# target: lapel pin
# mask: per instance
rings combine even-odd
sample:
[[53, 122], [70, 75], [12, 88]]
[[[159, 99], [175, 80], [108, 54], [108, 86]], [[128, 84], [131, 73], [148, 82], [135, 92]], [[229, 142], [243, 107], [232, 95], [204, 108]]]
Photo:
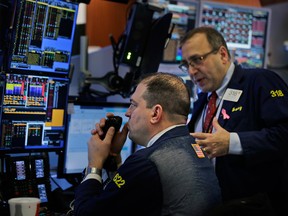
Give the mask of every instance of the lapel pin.
[[226, 119], [230, 119], [230, 116], [227, 114], [225, 109], [223, 108], [221, 111], [221, 112], [223, 116], [224, 121]]

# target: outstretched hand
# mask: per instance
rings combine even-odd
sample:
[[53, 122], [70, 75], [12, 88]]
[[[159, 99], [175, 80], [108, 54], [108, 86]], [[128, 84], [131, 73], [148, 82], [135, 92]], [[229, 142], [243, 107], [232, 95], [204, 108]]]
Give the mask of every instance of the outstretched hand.
[[216, 117], [214, 117], [213, 120], [212, 124], [215, 131], [214, 133], [203, 133], [199, 132], [191, 133], [191, 134], [195, 139], [197, 144], [201, 146], [203, 151], [206, 152], [206, 153], [209, 158], [213, 158], [221, 156], [228, 154], [229, 148], [230, 133], [219, 125], [218, 121]]

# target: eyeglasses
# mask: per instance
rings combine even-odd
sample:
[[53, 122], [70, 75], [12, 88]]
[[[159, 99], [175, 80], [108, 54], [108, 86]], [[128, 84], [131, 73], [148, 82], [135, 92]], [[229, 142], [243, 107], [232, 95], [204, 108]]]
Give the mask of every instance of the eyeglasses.
[[191, 57], [189, 62], [183, 61], [179, 66], [179, 67], [183, 72], [188, 73], [189, 67], [190, 65], [193, 68], [202, 64], [205, 59], [211, 54], [216, 52], [217, 50], [218, 52], [218, 49], [214, 49], [209, 52], [201, 56], [197, 56]]

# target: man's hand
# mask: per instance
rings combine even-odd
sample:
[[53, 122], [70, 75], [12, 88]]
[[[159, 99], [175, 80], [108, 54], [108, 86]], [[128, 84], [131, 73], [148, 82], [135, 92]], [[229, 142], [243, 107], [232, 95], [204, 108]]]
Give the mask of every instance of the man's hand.
[[102, 169], [105, 161], [108, 156], [109, 156], [111, 145], [112, 140], [115, 132], [115, 128], [111, 127], [108, 130], [106, 135], [104, 139], [102, 140], [97, 132], [97, 130], [91, 137], [88, 143], [88, 165], [91, 167], [95, 167], [101, 169]]
[[228, 154], [229, 148], [230, 133], [220, 126], [216, 117], [214, 117], [212, 124], [215, 129], [215, 133], [203, 133], [199, 132], [195, 133], [191, 133], [191, 135], [195, 138], [197, 145], [198, 143], [207, 154], [209, 158], [212, 158], [222, 156]]
[[[128, 130], [128, 124], [126, 123], [123, 127], [121, 131], [117, 131], [114, 136], [112, 140], [110, 151], [110, 155], [117, 156], [115, 155], [120, 155], [120, 153], [127, 138]], [[97, 133], [101, 137], [103, 137], [104, 133], [102, 129], [105, 126], [106, 118], [102, 118], [98, 124], [97, 122], [95, 129], [92, 129], [91, 132], [92, 136], [93, 135]], [[107, 113], [106, 117], [111, 117], [114, 115], [111, 113]]]

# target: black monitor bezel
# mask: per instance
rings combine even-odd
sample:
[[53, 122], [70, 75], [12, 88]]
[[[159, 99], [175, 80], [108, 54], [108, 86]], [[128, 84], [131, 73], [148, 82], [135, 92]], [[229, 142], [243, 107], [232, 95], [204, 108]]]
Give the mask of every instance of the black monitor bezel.
[[[63, 128], [64, 126], [63, 135], [64, 133], [63, 141], [63, 145], [59, 146], [37, 146], [28, 148], [8, 147], [0, 147], [0, 155], [19, 153], [26, 153], [47, 152], [60, 152], [65, 146], [65, 136], [67, 129], [65, 124], [66, 124], [68, 102], [69, 96], [68, 97], [69, 89], [69, 79], [64, 77], [41, 76], [40, 76], [38, 77], [43, 77], [54, 80], [63, 80], [63, 82], [67, 82], [67, 95], [65, 96], [66, 104], [66, 108], [64, 109], [63, 120]], [[2, 100], [4, 99], [4, 95], [6, 87], [6, 75], [11, 73], [7, 73], [5, 74], [1, 74], [0, 79], [0, 83], [2, 83], [0, 86], [0, 95], [1, 93]], [[3, 110], [4, 106], [3, 105], [3, 101], [0, 107], [0, 128], [2, 129], [3, 114]], [[27, 74], [14, 74], [16, 75], [25, 76], [29, 76], [33, 77], [33, 75]], [[2, 139], [2, 130], [0, 133]]]
[[[9, 34], [8, 44], [9, 44], [7, 51], [7, 63], [5, 63], [4, 67], [4, 71], [10, 73], [28, 74], [33, 75], [48, 76], [59, 77], [69, 77], [72, 73], [71, 69], [72, 70], [70, 62], [71, 62], [73, 49], [74, 33], [76, 29], [76, 22], [79, 9], [79, 3], [75, 0], [76, 1], [62, 0], [58, 0], [56, 1], [69, 3], [75, 7], [75, 13], [74, 24], [75, 24], [74, 28], [74, 32], [71, 32], [71, 41], [70, 54], [69, 59], [67, 65], [68, 66], [66, 71], [62, 72], [57, 72], [53, 70], [48, 71], [44, 69], [42, 70], [36, 69], [27, 69], [15, 68], [11, 67], [13, 51], [13, 49], [16, 37], [16, 33], [17, 19], [19, 19], [19, 15], [20, 7], [23, 1], [28, 1], [26, 0], [14, 0], [13, 10], [10, 27]], [[38, 1], [40, 0], [36, 0], [34, 1]]]
[[[67, 141], [69, 129], [69, 123], [70, 117], [69, 119], [69, 114], [66, 115], [68, 115], [66, 119], [67, 120], [66, 125], [67, 125], [66, 136], [66, 142], [65, 148], [58, 152], [57, 177], [60, 178], [64, 178], [71, 182], [69, 183], [75, 184], [80, 183], [78, 182], [82, 180], [83, 174], [78, 172], [76, 173], [66, 173], [65, 170], [65, 163], [67, 147]], [[124, 107], [128, 109], [130, 105], [130, 103], [117, 101], [119, 102], [109, 102], [105, 100], [97, 100], [99, 101], [93, 100], [86, 100], [81, 98], [77, 96], [69, 96], [68, 102], [69, 101], [72, 105], [88, 106], [109, 107]], [[132, 148], [131, 153], [133, 153], [134, 149], [135, 149], [132, 142]], [[84, 169], [86, 167], [83, 167], [83, 171]]]

